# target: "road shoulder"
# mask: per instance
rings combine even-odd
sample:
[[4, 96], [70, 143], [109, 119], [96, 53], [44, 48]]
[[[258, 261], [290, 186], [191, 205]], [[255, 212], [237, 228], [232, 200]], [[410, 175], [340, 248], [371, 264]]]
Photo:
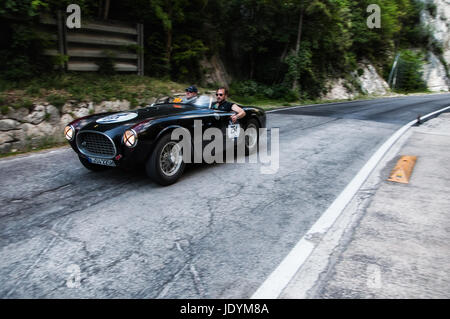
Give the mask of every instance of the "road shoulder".
[[[448, 298], [450, 294], [450, 252], [449, 238], [450, 220], [447, 213], [450, 201], [447, 195], [450, 190], [450, 160], [448, 150], [450, 146], [450, 113], [444, 113], [438, 117], [410, 130], [399, 140], [382, 160], [332, 227], [322, 238], [314, 251], [281, 294], [280, 298]], [[417, 155], [418, 160], [409, 184], [397, 184], [385, 181], [400, 155]]]

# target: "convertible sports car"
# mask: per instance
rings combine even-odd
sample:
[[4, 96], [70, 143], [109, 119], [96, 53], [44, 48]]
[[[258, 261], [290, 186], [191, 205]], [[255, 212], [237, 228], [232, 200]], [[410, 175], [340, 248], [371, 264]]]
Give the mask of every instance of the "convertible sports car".
[[[64, 134], [71, 146], [78, 155], [80, 162], [87, 168], [93, 171], [103, 170], [109, 167], [131, 167], [144, 164], [148, 176], [156, 182], [162, 185], [169, 185], [175, 183], [182, 174], [186, 164], [183, 159], [182, 148], [171, 137], [172, 131], [177, 128], [187, 129], [193, 137], [194, 125], [200, 123], [203, 131], [211, 127], [216, 127], [223, 132], [224, 141], [235, 138], [226, 133], [231, 125], [230, 116], [235, 113], [213, 109], [213, 96], [201, 95], [193, 102], [186, 102], [184, 98], [166, 98], [146, 107], [126, 112], [112, 112], [92, 115], [75, 120], [65, 127]], [[239, 120], [239, 124], [243, 129], [254, 128], [253, 133], [246, 135], [244, 140], [246, 153], [252, 153], [258, 148], [259, 128], [266, 127], [266, 115], [262, 109], [255, 107], [241, 107], [246, 111], [246, 116]]]

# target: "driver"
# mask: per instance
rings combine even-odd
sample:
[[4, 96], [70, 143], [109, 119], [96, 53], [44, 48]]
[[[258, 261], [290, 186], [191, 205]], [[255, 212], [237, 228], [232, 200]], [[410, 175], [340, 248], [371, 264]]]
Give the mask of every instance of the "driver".
[[187, 103], [194, 103], [198, 97], [198, 88], [197, 90], [196, 86], [192, 85], [185, 89], [186, 98], [185, 101]]
[[216, 92], [216, 101], [213, 105], [213, 108], [224, 111], [229, 111], [227, 112], [233, 111], [237, 113], [231, 116], [231, 120], [233, 124], [239, 119], [245, 117], [246, 113], [243, 109], [236, 104], [231, 103], [226, 100], [228, 96], [228, 89], [224, 87], [220, 87]]

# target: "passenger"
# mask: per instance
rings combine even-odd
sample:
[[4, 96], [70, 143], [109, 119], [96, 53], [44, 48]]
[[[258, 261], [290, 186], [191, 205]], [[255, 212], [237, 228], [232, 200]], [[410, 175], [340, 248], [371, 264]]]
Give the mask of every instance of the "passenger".
[[228, 95], [228, 89], [223, 87], [220, 87], [216, 92], [216, 101], [213, 105], [213, 108], [216, 109], [230, 112], [233, 111], [237, 113], [231, 116], [231, 120], [233, 124], [239, 119], [243, 118], [246, 114], [244, 110], [236, 104], [227, 101]]
[[198, 88], [197, 90], [196, 86], [192, 85], [185, 89], [186, 94], [185, 103], [194, 103], [195, 101], [198, 97]]

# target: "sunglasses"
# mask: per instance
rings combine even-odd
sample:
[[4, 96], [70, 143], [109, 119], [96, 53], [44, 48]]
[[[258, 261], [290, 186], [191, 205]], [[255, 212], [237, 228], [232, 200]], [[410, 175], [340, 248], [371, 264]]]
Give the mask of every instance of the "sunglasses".
[[225, 94], [220, 93], [216, 93], [216, 96], [223, 96]]

